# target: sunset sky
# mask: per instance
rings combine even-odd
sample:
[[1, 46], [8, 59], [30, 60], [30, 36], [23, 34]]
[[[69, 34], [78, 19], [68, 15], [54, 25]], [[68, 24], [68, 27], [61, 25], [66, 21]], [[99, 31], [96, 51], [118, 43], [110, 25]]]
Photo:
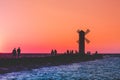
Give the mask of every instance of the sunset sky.
[[95, 52], [96, 50], [101, 53], [105, 52], [106, 53], [112, 53], [114, 52], [119, 53], [120, 51], [120, 0], [0, 0], [0, 52], [11, 52], [13, 48], [21, 47], [22, 51], [23, 52], [27, 53], [28, 52], [34, 53], [35, 52], [39, 53], [40, 52], [50, 52], [52, 48], [53, 49], [57, 49], [59, 53], [60, 52], [64, 52], [68, 49], [78, 50], [78, 45], [76, 42], [78, 39], [78, 33], [76, 32], [78, 29], [86, 31], [86, 29], [90, 29], [91, 32], [85, 36], [92, 42], [88, 44], [86, 44], [86, 51], [88, 51]]

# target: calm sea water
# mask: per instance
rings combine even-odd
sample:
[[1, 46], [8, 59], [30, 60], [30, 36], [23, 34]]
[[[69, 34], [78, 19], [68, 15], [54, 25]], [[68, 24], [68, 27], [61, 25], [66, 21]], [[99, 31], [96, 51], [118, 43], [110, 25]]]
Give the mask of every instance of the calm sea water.
[[49, 67], [45, 67], [31, 70], [27, 71], [15, 72], [5, 74], [1, 74], [0, 76], [0, 80], [120, 80], [120, 57], [111, 57], [107, 58], [99, 60], [85, 62], [75, 63], [67, 65], [53, 66]]

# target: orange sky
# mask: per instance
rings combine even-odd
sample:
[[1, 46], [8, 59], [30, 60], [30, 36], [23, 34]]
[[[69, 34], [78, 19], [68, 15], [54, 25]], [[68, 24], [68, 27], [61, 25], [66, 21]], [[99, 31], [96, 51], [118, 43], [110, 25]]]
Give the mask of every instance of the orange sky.
[[15, 46], [16, 48], [20, 46], [22, 50], [22, 52], [50, 52], [51, 49], [57, 49], [59, 53], [60, 52], [63, 52], [67, 50], [65, 49], [70, 49], [77, 50], [79, 45], [75, 42], [78, 40], [78, 34], [76, 33], [77, 29], [82, 29], [84, 30], [89, 29], [92, 31], [87, 35], [86, 36], [91, 42], [90, 44], [86, 44], [86, 51], [89, 51], [94, 52], [97, 50], [102, 53], [103, 52], [120, 52], [120, 0], [0, 0], [0, 52], [11, 52], [11, 51]]

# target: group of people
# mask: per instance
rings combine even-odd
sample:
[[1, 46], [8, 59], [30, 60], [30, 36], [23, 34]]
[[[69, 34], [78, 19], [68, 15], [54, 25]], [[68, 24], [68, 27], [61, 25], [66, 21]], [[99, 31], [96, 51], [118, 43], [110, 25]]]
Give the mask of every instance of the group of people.
[[16, 49], [16, 48], [13, 49], [12, 54], [15, 58], [17, 55], [19, 59], [21, 52], [21, 50], [19, 46], [17, 50]]
[[51, 51], [51, 55], [57, 55], [57, 50], [55, 49], [54, 51], [53, 48]]
[[63, 54], [77, 54], [78, 53], [76, 49], [75, 51], [73, 50], [68, 50]]

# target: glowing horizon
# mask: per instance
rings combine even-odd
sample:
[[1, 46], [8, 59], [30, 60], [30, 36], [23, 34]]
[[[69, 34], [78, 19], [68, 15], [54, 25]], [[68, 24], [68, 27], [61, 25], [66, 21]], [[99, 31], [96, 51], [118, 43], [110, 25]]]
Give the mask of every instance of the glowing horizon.
[[0, 36], [0, 52], [11, 52], [14, 47], [21, 47], [23, 53], [29, 52], [33, 53], [33, 52], [37, 53], [42, 52], [50, 52], [52, 48], [53, 49], [57, 49], [59, 53], [60, 52], [64, 52], [68, 49], [69, 50], [78, 50], [78, 45], [76, 42], [78, 39], [78, 34], [76, 31], [79, 29], [86, 31], [86, 29], [90, 29], [91, 32], [87, 35], [86, 36], [91, 42], [90, 44], [86, 44], [86, 51], [88, 51], [95, 52], [96, 50], [101, 53], [113, 53], [111, 52], [119, 53], [120, 51], [120, 36], [119, 38], [120, 30], [120, 21], [119, 23], [120, 17], [120, 0], [74, 0], [58, 0], [60, 1], [52, 0], [43, 0], [45, 1], [37, 0], [22, 0], [18, 1], [14, 0], [0, 0]]

